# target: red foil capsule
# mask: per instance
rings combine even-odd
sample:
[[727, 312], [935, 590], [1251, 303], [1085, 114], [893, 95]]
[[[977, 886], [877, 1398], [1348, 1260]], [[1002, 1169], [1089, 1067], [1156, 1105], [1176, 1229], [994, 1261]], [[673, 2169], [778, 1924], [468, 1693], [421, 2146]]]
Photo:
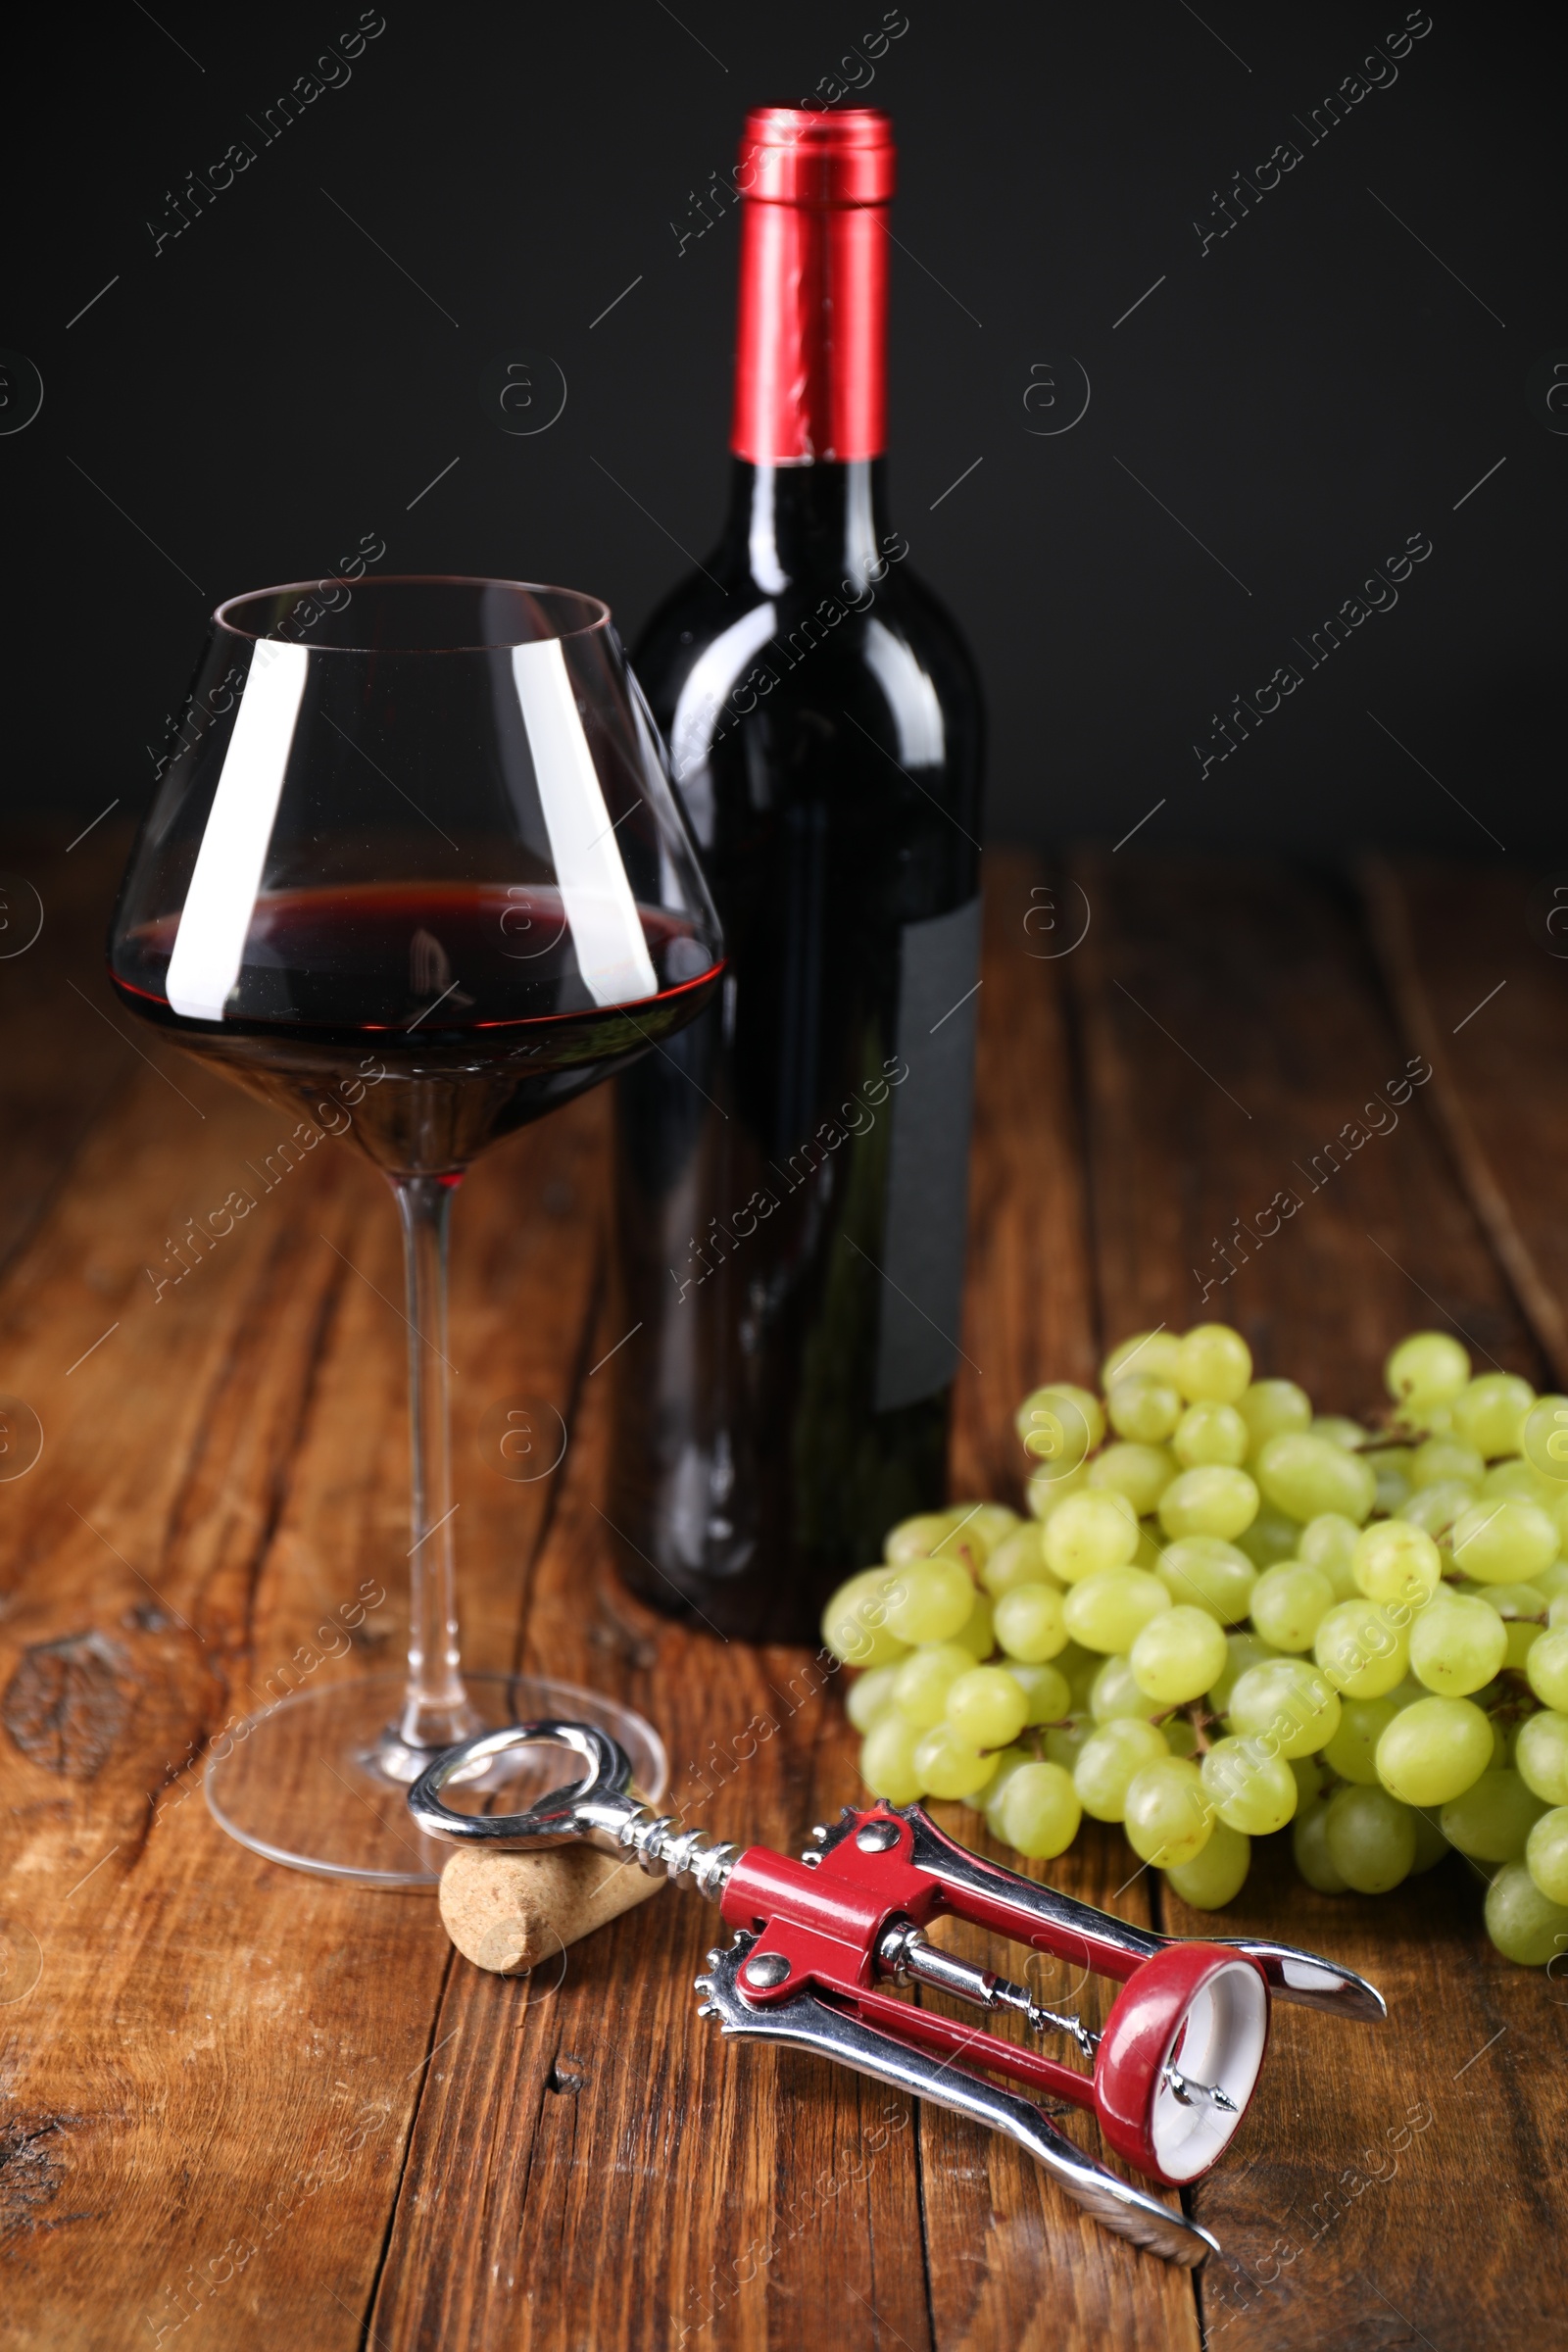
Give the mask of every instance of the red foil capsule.
[[750, 111], [739, 151], [736, 184], [741, 193], [741, 257], [732, 451], [755, 465], [840, 463], [879, 456], [885, 447], [886, 207], [893, 193], [896, 158], [889, 118], [877, 109], [825, 114], [791, 108], [758, 108]]

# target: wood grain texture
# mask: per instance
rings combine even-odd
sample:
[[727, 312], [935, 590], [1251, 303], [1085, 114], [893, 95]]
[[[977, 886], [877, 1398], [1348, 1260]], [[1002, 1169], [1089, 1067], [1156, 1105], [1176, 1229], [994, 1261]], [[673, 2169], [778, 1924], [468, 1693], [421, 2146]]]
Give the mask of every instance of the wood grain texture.
[[[0, 1070], [0, 1385], [39, 1413], [45, 1456], [0, 1492], [0, 2247], [8, 2343], [33, 2349], [128, 2344], [565, 2352], [661, 2346], [989, 2352], [1015, 2345], [1263, 2347], [1534, 2344], [1560, 2307], [1547, 2182], [1564, 2163], [1563, 2013], [1540, 1976], [1502, 1964], [1480, 1934], [1478, 1883], [1456, 1861], [1381, 1903], [1312, 1896], [1271, 1853], [1223, 1927], [1284, 1930], [1366, 1969], [1392, 1996], [1382, 2034], [1283, 2009], [1258, 2109], [1196, 2206], [1227, 2249], [1199, 2284], [1095, 2230], [1011, 2148], [799, 2055], [722, 2044], [690, 1988], [718, 1922], [693, 1895], [662, 1895], [521, 1982], [457, 1962], [428, 1901], [367, 1896], [262, 1864], [215, 1829], [197, 1786], [204, 1750], [367, 1579], [388, 1591], [322, 1678], [395, 1666], [405, 1634], [406, 1418], [395, 1225], [379, 1180], [343, 1146], [319, 1149], [181, 1283], [154, 1296], [168, 1242], [276, 1143], [275, 1116], [157, 1044], [138, 1061], [96, 976], [115, 848], [63, 860], [12, 858], [61, 918], [0, 980], [25, 1049]], [[1478, 1353], [1541, 1378], [1544, 1367], [1420, 1089], [1386, 1132], [1323, 1156], [1416, 1048], [1388, 1004], [1355, 894], [1269, 867], [1128, 863], [1085, 865], [1090, 929], [1067, 955], [1079, 903], [1025, 859], [991, 859], [967, 1299], [953, 1489], [1018, 1495], [1012, 1405], [1040, 1378], [1090, 1375], [1106, 1342], [1139, 1325], [1222, 1314], [1332, 1408], [1366, 1410], [1393, 1336], [1451, 1316]], [[453, 1325], [465, 1644], [474, 1664], [549, 1671], [594, 1685], [651, 1713], [670, 1742], [672, 1803], [707, 1827], [790, 1847], [855, 1791], [854, 1739], [821, 1662], [693, 1634], [645, 1611], [610, 1576], [605, 1526], [605, 1113], [591, 1097], [481, 1161], [458, 1202]], [[1545, 1282], [1568, 1283], [1554, 1210], [1561, 976], [1489, 882], [1425, 869], [1404, 879], [1421, 984], [1443, 1034], [1503, 975], [1508, 1050], [1452, 1036], [1449, 1069]], [[553, 1477], [514, 1485], [485, 1453], [486, 1410], [524, 1397], [561, 1412], [568, 1446]], [[1091, 1834], [1050, 1876], [1141, 1921], [1157, 1895], [1114, 1833]], [[1300, 1205], [1259, 1249], [1253, 1213], [1285, 1187]], [[1166, 1924], [1200, 1934], [1216, 1924], [1168, 1902]]]
[[[1545, 1369], [1481, 1224], [1457, 1185], [1429, 1095], [1419, 1088], [1385, 1134], [1372, 1133], [1378, 1087], [1406, 1064], [1409, 1051], [1359, 933], [1354, 901], [1301, 875], [1167, 862], [1096, 881], [1105, 915], [1074, 972], [1088, 1037], [1089, 1178], [1105, 1246], [1100, 1273], [1113, 1334], [1163, 1320], [1176, 1329], [1216, 1313], [1246, 1332], [1261, 1369], [1301, 1379], [1323, 1411], [1376, 1409], [1381, 1360], [1404, 1330], [1437, 1323], [1461, 1327], [1477, 1353], [1540, 1381]], [[1457, 1855], [1389, 1898], [1322, 1897], [1298, 1881], [1281, 1840], [1269, 1840], [1242, 1896], [1216, 1921], [1164, 1895], [1165, 1925], [1176, 1933], [1269, 1933], [1333, 1954], [1377, 1982], [1391, 2004], [1386, 2028], [1340, 2026], [1309, 2012], [1276, 2006], [1271, 2057], [1234, 2156], [1198, 2187], [1193, 2207], [1225, 2249], [1199, 2278], [1207, 2340], [1234, 2352], [1310, 2345], [1535, 2343], [1561, 2278], [1544, 2201], [1534, 2188], [1564, 2144], [1561, 2070], [1568, 2053], [1568, 2016], [1542, 1976], [1511, 1967], [1491, 1948], [1481, 1925], [1482, 1875]], [[1301, 1206], [1261, 1244], [1245, 1230], [1280, 1187], [1294, 1186]], [[1494, 1092], [1479, 1120], [1501, 1163], [1510, 1157], [1506, 1095]], [[1341, 1165], [1323, 1150], [1340, 1137]]]

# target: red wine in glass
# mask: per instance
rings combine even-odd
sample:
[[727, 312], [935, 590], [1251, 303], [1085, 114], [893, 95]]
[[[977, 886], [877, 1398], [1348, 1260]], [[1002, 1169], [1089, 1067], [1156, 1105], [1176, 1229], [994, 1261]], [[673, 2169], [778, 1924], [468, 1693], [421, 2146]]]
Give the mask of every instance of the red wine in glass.
[[122, 935], [111, 977], [127, 1006], [172, 1031], [186, 1051], [223, 1066], [241, 1085], [290, 1110], [313, 1112], [326, 1088], [377, 1078], [355, 1107], [361, 1147], [385, 1170], [434, 1175], [463, 1169], [480, 1150], [612, 1075], [694, 1018], [714, 991], [713, 957], [686, 914], [644, 905], [635, 909], [658, 992], [625, 1007], [587, 1001], [575, 964], [563, 893], [553, 885], [362, 883], [259, 896], [231, 1014], [218, 1025], [181, 1018], [157, 984], [167, 974], [176, 918], [165, 915]]

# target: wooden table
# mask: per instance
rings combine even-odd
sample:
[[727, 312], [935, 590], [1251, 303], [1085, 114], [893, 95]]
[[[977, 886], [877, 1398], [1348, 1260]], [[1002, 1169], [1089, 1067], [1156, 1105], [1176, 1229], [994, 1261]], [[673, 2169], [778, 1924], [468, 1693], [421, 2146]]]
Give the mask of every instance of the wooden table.
[[[396, 1663], [406, 1531], [404, 1380], [394, 1220], [376, 1175], [346, 1148], [316, 1152], [180, 1288], [153, 1296], [167, 1241], [275, 1142], [276, 1116], [130, 1028], [101, 980], [101, 929], [123, 844], [106, 828], [64, 856], [65, 824], [7, 850], [47, 908], [38, 943], [0, 966], [5, 1044], [0, 1386], [39, 1415], [43, 1456], [0, 1493], [0, 2305], [15, 2347], [707, 2347], [940, 2348], [1532, 2346], [1560, 2339], [1568, 1988], [1500, 1961], [1482, 1935], [1480, 1876], [1456, 1857], [1387, 1900], [1314, 1896], [1270, 1846], [1226, 1925], [1288, 1935], [1370, 1974], [1392, 2004], [1381, 2031], [1284, 2009], [1257, 2105], [1194, 2208], [1225, 2249], [1196, 2279], [1097, 2231], [1010, 2146], [799, 2056], [721, 2046], [690, 1991], [715, 1914], [668, 1893], [574, 1950], [559, 1988], [490, 1978], [456, 1960], [429, 1900], [363, 1894], [260, 1863], [214, 1827], [197, 1787], [202, 1746], [367, 1579], [391, 1592], [323, 1678]], [[1038, 867], [992, 858], [968, 1300], [953, 1491], [1019, 1495], [1012, 1404], [1043, 1376], [1090, 1377], [1107, 1339], [1221, 1313], [1328, 1409], [1375, 1407], [1384, 1350], [1406, 1328], [1451, 1322], [1483, 1362], [1564, 1384], [1564, 981], [1512, 871], [1371, 870], [1353, 881], [1264, 864], [1102, 859], [1055, 878], [1053, 931]], [[466, 1648], [472, 1663], [543, 1669], [620, 1694], [663, 1728], [678, 1800], [704, 1771], [718, 1792], [696, 1818], [788, 1846], [855, 1791], [854, 1746], [833, 1689], [802, 1699], [801, 1656], [726, 1645], [651, 1617], [610, 1582], [598, 1503], [604, 1480], [605, 1097], [594, 1096], [488, 1157], [459, 1203], [454, 1312]], [[490, 1476], [474, 1446], [485, 1405], [522, 1392], [554, 1400], [571, 1432], [561, 1471], [539, 1486]], [[1200, 1932], [1111, 1833], [1090, 1833], [1052, 1875], [1131, 1918]], [[1387, 1133], [1366, 1138], [1363, 1104], [1421, 1053], [1440, 1064]], [[1247, 1231], [1282, 1189], [1303, 1204], [1261, 1249]], [[1313, 1188], [1314, 1154], [1359, 1120], [1364, 1141]]]

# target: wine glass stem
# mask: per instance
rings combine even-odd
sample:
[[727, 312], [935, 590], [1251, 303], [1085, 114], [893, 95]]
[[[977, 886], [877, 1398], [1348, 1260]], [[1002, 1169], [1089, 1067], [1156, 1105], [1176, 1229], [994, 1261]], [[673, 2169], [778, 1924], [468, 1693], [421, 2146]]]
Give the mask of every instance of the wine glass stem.
[[439, 1748], [456, 1743], [478, 1728], [478, 1717], [468, 1703], [461, 1675], [451, 1473], [447, 1341], [447, 1252], [450, 1206], [457, 1178], [392, 1175], [404, 1241], [409, 1348], [412, 1489], [409, 1681], [399, 1734], [410, 1746]]

